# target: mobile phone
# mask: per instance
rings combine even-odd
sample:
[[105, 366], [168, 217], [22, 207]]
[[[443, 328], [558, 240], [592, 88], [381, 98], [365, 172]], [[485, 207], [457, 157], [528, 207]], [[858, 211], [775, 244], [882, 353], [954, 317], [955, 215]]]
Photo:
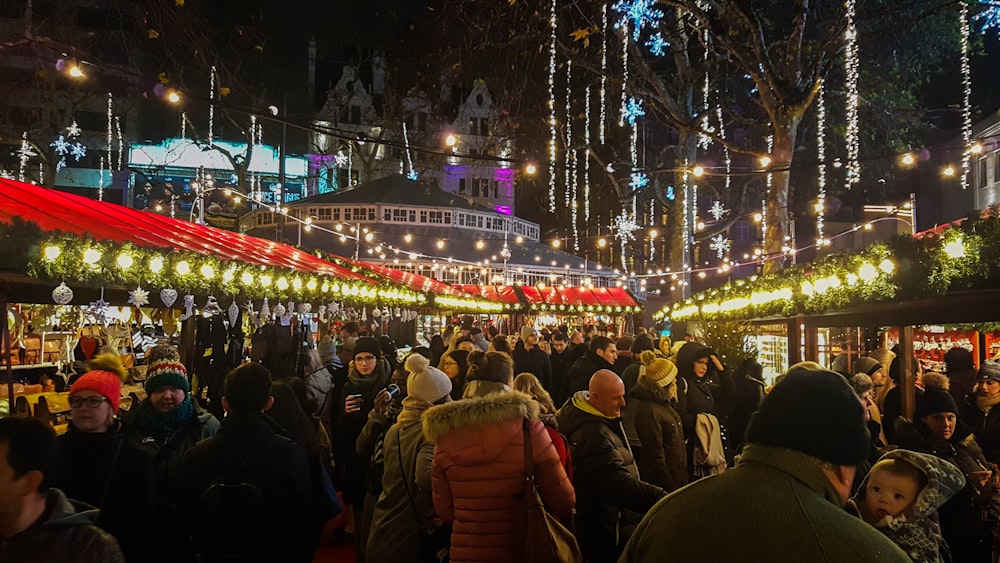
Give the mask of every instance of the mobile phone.
[[394, 384], [389, 384], [386, 389], [391, 399], [395, 399], [400, 395], [401, 391], [398, 385]]

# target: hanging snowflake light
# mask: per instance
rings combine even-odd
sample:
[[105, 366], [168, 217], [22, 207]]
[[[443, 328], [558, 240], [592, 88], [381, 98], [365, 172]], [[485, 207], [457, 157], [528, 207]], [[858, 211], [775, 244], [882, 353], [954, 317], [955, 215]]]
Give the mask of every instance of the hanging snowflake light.
[[406, 174], [406, 177], [410, 180], [414, 181], [418, 180], [419, 176], [419, 173], [415, 170], [410, 169]]
[[68, 137], [60, 135], [50, 144], [54, 151], [60, 158], [56, 165], [57, 172], [66, 167], [67, 163], [66, 160], [67, 156], [72, 156], [77, 162], [86, 155], [86, 147], [79, 142], [72, 142], [82, 132], [75, 119], [70, 126], [66, 128]]
[[626, 247], [628, 243], [635, 240], [635, 232], [641, 228], [637, 223], [635, 216], [629, 214], [623, 209], [621, 213], [615, 217], [611, 227], [615, 237], [620, 242], [622, 270], [627, 270], [627, 266], [625, 258]]
[[347, 165], [348, 159], [347, 155], [341, 150], [334, 155], [334, 161], [337, 167], [343, 167]]
[[623, 119], [631, 125], [635, 124], [638, 118], [646, 115], [644, 108], [642, 106], [642, 100], [635, 98], [629, 98], [625, 108]]
[[632, 37], [634, 41], [638, 41], [642, 30], [646, 27], [656, 28], [664, 16], [663, 11], [655, 8], [656, 0], [618, 0], [612, 7], [623, 16], [616, 27], [621, 28], [630, 22], [632, 27]]
[[631, 174], [629, 185], [633, 192], [637, 191], [645, 187], [649, 184], [649, 179], [647, 175], [639, 172], [635, 172]]
[[676, 197], [676, 192], [674, 186], [667, 186], [665, 197], [670, 201], [674, 201]]
[[974, 16], [972, 19], [979, 22], [983, 32], [990, 30], [996, 30], [1000, 34], [1000, 5], [992, 5], [985, 8], [985, 10]]
[[67, 134], [72, 138], [79, 136], [81, 132], [81, 128], [79, 127], [77, 123], [74, 119], [70, 126], [66, 128], [67, 130]]
[[715, 200], [713, 204], [708, 211], [711, 216], [717, 221], [718, 221], [727, 215], [729, 211], [719, 200]]
[[718, 258], [722, 258], [731, 248], [731, 241], [721, 234], [718, 234], [711, 238], [709, 247], [716, 252]]
[[645, 45], [649, 48], [651, 54], [655, 56], [664, 56], [666, 48], [670, 47], [670, 43], [663, 38], [662, 33], [658, 32], [650, 36]]

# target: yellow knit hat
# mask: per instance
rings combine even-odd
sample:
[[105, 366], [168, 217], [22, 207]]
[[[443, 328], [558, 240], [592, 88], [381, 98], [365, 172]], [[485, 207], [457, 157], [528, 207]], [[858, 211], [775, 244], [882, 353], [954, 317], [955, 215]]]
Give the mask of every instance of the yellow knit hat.
[[658, 356], [655, 352], [649, 351], [643, 351], [640, 355], [640, 360], [645, 369], [641, 370], [639, 379], [650, 381], [661, 387], [667, 387], [676, 381], [678, 370], [675, 364], [671, 361]]

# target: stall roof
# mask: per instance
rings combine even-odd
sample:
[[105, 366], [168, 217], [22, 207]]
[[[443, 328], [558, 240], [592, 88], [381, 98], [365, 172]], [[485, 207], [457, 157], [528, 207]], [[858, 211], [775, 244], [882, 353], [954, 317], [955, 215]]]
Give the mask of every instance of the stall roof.
[[432, 293], [436, 295], [445, 295], [460, 298], [469, 298], [473, 296], [458, 287], [418, 274], [398, 270], [369, 262], [359, 261], [343, 258], [345, 263], [358, 265], [369, 270], [377, 276], [405, 286], [415, 291]]
[[513, 305], [520, 304], [521, 301], [512, 286], [473, 285], [457, 285], [457, 287], [464, 291], [481, 297], [491, 301], [496, 302]]
[[375, 282], [367, 277], [287, 245], [147, 212], [16, 181], [0, 179], [0, 221], [8, 221], [14, 218], [32, 222], [45, 230], [92, 236], [96, 239], [118, 242], [131, 242], [141, 247], [156, 248], [172, 248], [257, 265], [287, 267], [301, 272], [334, 276], [342, 279]]
[[548, 286], [542, 287], [531, 285], [511, 286], [467, 286], [460, 286], [465, 291], [480, 294], [487, 298], [503, 300], [507, 303], [514, 303], [513, 299], [523, 296], [524, 302], [532, 308], [567, 307], [603, 308], [628, 307], [636, 308], [640, 306], [637, 300], [626, 290], [621, 288], [601, 287], [596, 288], [567, 286]]

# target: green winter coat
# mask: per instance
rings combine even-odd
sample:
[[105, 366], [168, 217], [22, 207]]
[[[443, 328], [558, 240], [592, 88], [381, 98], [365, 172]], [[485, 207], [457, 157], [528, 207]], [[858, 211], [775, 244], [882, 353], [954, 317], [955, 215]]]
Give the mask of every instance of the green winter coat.
[[853, 563], [910, 563], [910, 558], [886, 537], [844, 510], [842, 500], [815, 460], [802, 452], [752, 444], [747, 446], [737, 466], [720, 475], [702, 479], [671, 494], [659, 502], [648, 512], [629, 542], [619, 562], [726, 562], [739, 561]]

